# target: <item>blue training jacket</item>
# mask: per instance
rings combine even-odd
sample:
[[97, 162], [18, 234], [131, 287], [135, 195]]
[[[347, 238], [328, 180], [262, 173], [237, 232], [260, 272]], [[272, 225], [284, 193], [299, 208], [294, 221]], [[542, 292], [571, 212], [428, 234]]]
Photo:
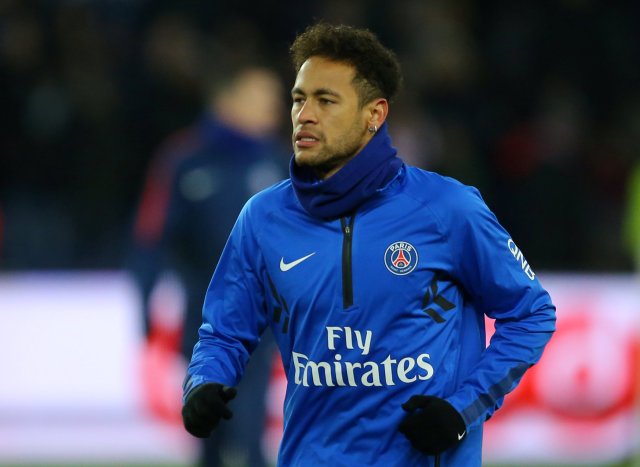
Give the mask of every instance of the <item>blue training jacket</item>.
[[[366, 202], [350, 217], [327, 222], [312, 217], [299, 205], [289, 179], [256, 195], [246, 204], [233, 229], [206, 295], [201, 328], [184, 387], [186, 397], [196, 386], [210, 381], [236, 386], [264, 328], [271, 326], [278, 343], [288, 380], [284, 410], [284, 434], [277, 463], [282, 466], [429, 466], [466, 467], [481, 466], [482, 423], [501, 405], [504, 395], [513, 390], [527, 369], [538, 361], [555, 328], [555, 308], [520, 250], [487, 207], [477, 190], [447, 177], [404, 165], [393, 181]], [[414, 449], [397, 428], [406, 414], [400, 406], [415, 394], [442, 396], [462, 414], [468, 434], [458, 446], [435, 459]], [[484, 314], [495, 319], [496, 330], [489, 346], [485, 348]]]

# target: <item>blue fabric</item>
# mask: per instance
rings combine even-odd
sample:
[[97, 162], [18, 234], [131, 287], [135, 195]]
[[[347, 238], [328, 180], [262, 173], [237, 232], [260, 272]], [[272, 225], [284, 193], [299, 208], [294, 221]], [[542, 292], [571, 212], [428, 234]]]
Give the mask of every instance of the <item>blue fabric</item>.
[[348, 161], [337, 173], [325, 180], [319, 180], [315, 175], [312, 168], [298, 166], [295, 162], [295, 157], [291, 157], [290, 168], [291, 180], [298, 200], [305, 210], [314, 217], [325, 219], [334, 219], [351, 213], [395, 177], [403, 162], [396, 156], [397, 151], [391, 144], [386, 122], [357, 156]]
[[[397, 429], [405, 414], [400, 406], [416, 393], [446, 398], [464, 417], [468, 434], [459, 446], [442, 454], [441, 462], [448, 467], [481, 467], [483, 422], [501, 405], [503, 397], [518, 384], [524, 369], [538, 361], [555, 328], [555, 308], [534, 272], [476, 190], [452, 179], [404, 165], [395, 179], [362, 203], [354, 213], [350, 252], [345, 247], [345, 232], [340, 219], [323, 221], [311, 216], [297, 201], [291, 181], [282, 182], [253, 197], [238, 218], [206, 295], [200, 338], [188, 369], [186, 388], [209, 381], [235, 386], [242, 376], [245, 365], [266, 327], [270, 327], [277, 340], [288, 381], [284, 409], [284, 435], [277, 462], [283, 466], [331, 465], [336, 466], [434, 466], [435, 459], [417, 452]], [[485, 315], [495, 318], [496, 330], [489, 347], [485, 348]], [[353, 305], [344, 309], [343, 294], [352, 286]]]

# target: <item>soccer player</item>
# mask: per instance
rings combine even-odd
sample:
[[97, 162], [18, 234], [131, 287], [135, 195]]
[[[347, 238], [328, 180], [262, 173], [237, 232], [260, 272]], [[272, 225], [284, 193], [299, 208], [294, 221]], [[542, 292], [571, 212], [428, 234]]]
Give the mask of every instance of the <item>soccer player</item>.
[[[516, 243], [503, 228], [475, 190], [452, 179], [404, 164], [392, 146], [385, 121], [402, 77], [394, 54], [367, 30], [318, 23], [298, 36], [290, 49], [296, 73], [291, 106], [293, 157], [290, 163], [290, 178], [252, 197], [238, 217], [205, 297], [202, 324], [185, 381], [183, 418], [186, 429], [195, 436], [207, 436], [219, 422], [232, 416], [230, 403], [245, 366], [266, 327], [270, 325], [279, 346], [288, 381], [284, 410], [284, 431], [277, 463], [284, 466], [337, 465], [374, 465], [472, 467], [481, 465], [482, 427], [527, 370], [538, 361], [555, 328], [555, 307]], [[495, 335], [485, 349], [484, 315], [495, 319]]]

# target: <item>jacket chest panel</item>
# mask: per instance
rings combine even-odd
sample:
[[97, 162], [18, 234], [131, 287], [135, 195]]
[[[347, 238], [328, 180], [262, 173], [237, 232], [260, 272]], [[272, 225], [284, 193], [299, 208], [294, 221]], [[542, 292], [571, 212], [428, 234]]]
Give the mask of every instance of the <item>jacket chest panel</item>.
[[381, 329], [386, 329], [402, 318], [418, 317], [427, 323], [433, 321], [425, 312], [426, 307], [447, 285], [438, 272], [447, 268], [448, 251], [435, 227], [430, 229], [427, 223], [406, 223], [403, 213], [384, 212], [377, 215], [364, 214], [355, 218], [315, 225], [295, 221], [278, 223], [279, 235], [264, 235], [263, 250], [266, 263], [268, 288], [267, 295], [272, 306], [281, 308], [289, 314], [289, 325], [323, 327], [339, 321], [356, 327], [371, 321], [371, 311], [383, 310], [376, 319]]

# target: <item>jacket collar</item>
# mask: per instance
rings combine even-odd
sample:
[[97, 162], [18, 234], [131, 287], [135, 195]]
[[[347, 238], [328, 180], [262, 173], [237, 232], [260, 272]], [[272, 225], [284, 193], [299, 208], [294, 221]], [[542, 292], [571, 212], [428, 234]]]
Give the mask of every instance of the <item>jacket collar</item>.
[[361, 205], [378, 191], [383, 188], [395, 177], [403, 163], [397, 156], [397, 151], [391, 144], [386, 122], [363, 149], [337, 172], [326, 180], [319, 180], [311, 167], [299, 167], [295, 162], [295, 157], [291, 157], [290, 168], [290, 174], [293, 187], [297, 198], [304, 209], [313, 217], [329, 220], [352, 214]]

